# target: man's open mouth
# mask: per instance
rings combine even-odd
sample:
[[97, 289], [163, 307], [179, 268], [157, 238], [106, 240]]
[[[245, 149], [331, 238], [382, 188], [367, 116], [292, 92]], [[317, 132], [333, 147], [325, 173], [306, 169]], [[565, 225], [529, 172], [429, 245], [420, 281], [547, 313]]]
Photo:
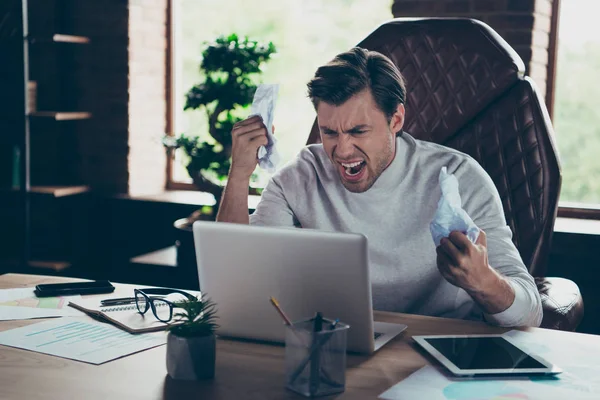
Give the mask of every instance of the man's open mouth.
[[364, 170], [366, 165], [366, 161], [355, 161], [357, 162], [347, 163], [339, 163], [343, 166], [344, 176], [348, 178], [357, 178], [361, 175]]

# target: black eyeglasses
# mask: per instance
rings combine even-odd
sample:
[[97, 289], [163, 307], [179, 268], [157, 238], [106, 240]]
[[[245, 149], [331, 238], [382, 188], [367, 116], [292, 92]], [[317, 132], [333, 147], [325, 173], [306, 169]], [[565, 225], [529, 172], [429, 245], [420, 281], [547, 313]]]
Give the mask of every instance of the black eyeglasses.
[[134, 294], [136, 306], [139, 313], [143, 315], [151, 308], [154, 315], [160, 322], [168, 322], [172, 319], [173, 313], [173, 308], [178, 308], [177, 304], [162, 298], [156, 297], [152, 297], [149, 295], [158, 295], [167, 296], [165, 295], [176, 293], [184, 295], [187, 299], [192, 300], [196, 299], [196, 297], [186, 292], [177, 289], [157, 288], [149, 288], [147, 289], [134, 289]]

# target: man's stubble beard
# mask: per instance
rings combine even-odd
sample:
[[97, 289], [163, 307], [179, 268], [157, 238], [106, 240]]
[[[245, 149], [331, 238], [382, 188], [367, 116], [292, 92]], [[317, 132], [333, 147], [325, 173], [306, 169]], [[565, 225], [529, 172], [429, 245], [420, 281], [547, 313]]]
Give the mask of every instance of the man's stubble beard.
[[377, 180], [381, 175], [393, 161], [395, 157], [395, 136], [394, 139], [388, 146], [387, 151], [388, 157], [378, 157], [376, 164], [377, 168], [372, 177], [369, 173], [369, 180], [364, 188], [357, 188], [356, 185], [348, 185], [346, 181], [340, 175], [339, 170], [336, 169], [338, 176], [341, 181], [343, 186], [349, 191], [353, 193], [363, 193], [367, 191], [374, 185]]

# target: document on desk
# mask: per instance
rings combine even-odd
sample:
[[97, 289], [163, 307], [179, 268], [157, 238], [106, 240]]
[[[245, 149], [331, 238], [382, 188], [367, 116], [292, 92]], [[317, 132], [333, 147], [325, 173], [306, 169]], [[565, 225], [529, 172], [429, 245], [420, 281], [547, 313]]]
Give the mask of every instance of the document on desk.
[[0, 320], [17, 320], [39, 318], [71, 316], [81, 316], [83, 313], [68, 306], [69, 301], [75, 301], [81, 299], [81, 296], [77, 295], [72, 296], [48, 297], [39, 298], [35, 296], [33, 287], [27, 288], [6, 289], [0, 290]]
[[504, 334], [532, 353], [538, 355], [557, 365], [563, 369], [563, 373], [557, 375], [555, 380], [547, 381], [539, 379], [540, 383], [548, 383], [563, 388], [567, 388], [573, 391], [576, 399], [582, 395], [590, 393], [595, 394], [597, 400], [600, 390], [600, 349], [596, 346], [592, 347], [581, 341], [575, 336], [572, 340], [563, 339], [559, 342], [545, 343], [537, 339], [534, 334], [517, 330], [513, 330]]
[[597, 400], [600, 389], [600, 365], [597, 360], [600, 359], [600, 349], [592, 349], [579, 343], [575, 340], [549, 343], [540, 342], [534, 334], [520, 331], [511, 331], [505, 334], [525, 348], [562, 368], [564, 372], [553, 377], [489, 378], [455, 378], [440, 366], [427, 365], [381, 394], [379, 398], [388, 400], [420, 398], [431, 400], [458, 400], [517, 399], [560, 399]]
[[60, 318], [0, 332], [0, 345], [4, 345], [94, 364], [101, 364], [128, 355], [165, 344], [166, 340], [166, 332], [139, 334], [131, 334], [107, 323], [96, 322], [87, 318]]

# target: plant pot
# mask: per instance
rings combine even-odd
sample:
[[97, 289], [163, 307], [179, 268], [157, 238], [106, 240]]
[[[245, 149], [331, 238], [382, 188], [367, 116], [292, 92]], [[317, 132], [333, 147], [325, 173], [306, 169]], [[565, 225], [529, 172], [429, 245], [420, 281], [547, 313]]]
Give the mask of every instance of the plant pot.
[[215, 335], [196, 337], [182, 337], [169, 332], [167, 339], [167, 354], [166, 358], [168, 375], [173, 379], [182, 380], [194, 380], [213, 379], [215, 372], [216, 348], [216, 340]]

